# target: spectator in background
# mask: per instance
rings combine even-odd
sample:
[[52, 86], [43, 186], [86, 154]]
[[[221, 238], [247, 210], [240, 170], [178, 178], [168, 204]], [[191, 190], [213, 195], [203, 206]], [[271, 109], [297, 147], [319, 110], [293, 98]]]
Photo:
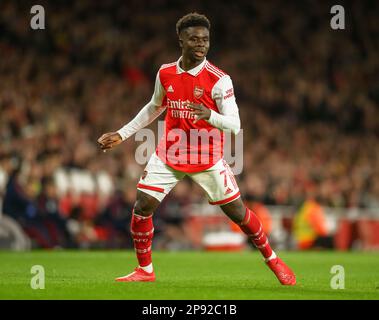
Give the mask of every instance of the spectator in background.
[[301, 206], [294, 217], [293, 226], [293, 234], [297, 243], [297, 247], [301, 250], [326, 248], [329, 249], [333, 249], [333, 237], [329, 235], [325, 213], [323, 208], [317, 200], [317, 196], [315, 196], [315, 188], [313, 185], [308, 191], [308, 198]]
[[55, 246], [67, 248], [71, 248], [78, 247], [74, 240], [67, 227], [67, 221], [59, 210], [59, 199], [57, 193], [56, 186], [53, 179], [49, 177], [44, 178], [46, 179], [42, 179], [41, 190], [36, 200], [37, 207], [38, 213], [44, 224], [47, 228], [54, 242]]
[[131, 218], [131, 214], [133, 209], [135, 198], [135, 189], [133, 188], [126, 187], [123, 191], [119, 190], [115, 192], [104, 209], [96, 219], [95, 224], [97, 228], [105, 228], [107, 235], [107, 246], [114, 248], [133, 248], [130, 231], [129, 229]]
[[39, 184], [38, 180], [29, 177], [24, 180], [20, 179], [20, 170], [17, 169], [11, 173], [6, 188], [3, 205], [3, 212], [17, 221], [22, 227], [26, 233], [34, 242], [34, 246], [45, 248], [53, 248], [58, 245], [54, 236], [50, 232], [52, 231], [45, 224], [44, 219], [39, 214], [35, 199], [38, 192]]

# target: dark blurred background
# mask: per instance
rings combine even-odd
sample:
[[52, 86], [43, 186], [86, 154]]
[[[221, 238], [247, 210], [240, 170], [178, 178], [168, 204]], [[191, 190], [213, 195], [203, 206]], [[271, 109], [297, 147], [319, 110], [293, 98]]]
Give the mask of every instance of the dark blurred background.
[[[211, 46], [208, 59], [229, 74], [233, 80], [244, 133], [244, 171], [237, 179], [246, 203], [259, 213], [276, 246], [290, 249], [300, 248], [311, 238], [315, 246], [344, 249], [379, 249], [379, 217], [379, 1], [348, 1], [335, 3], [327, 1], [171, 1], [167, 0], [47, 1], [24, 1], [0, 0], [0, 202], [2, 209], [3, 247], [17, 247], [15, 239], [25, 239], [20, 247], [45, 248], [127, 248], [132, 246], [129, 231], [130, 216], [135, 198], [136, 184], [144, 168], [134, 160], [134, 152], [138, 144], [131, 138], [113, 151], [103, 154], [95, 143], [103, 132], [115, 131], [131, 120], [151, 97], [156, 73], [162, 64], [176, 61], [180, 54], [175, 28], [176, 21], [183, 15], [193, 11], [206, 14], [211, 21]], [[229, 236], [237, 230], [222, 217], [220, 209], [209, 206], [201, 189], [186, 179], [173, 190], [155, 214], [156, 236], [155, 247], [163, 249], [190, 249], [245, 242]], [[30, 29], [30, 8], [35, 4], [43, 5], [46, 15], [46, 30]], [[332, 30], [330, 9], [333, 4], [342, 4], [345, 9], [345, 30]]]

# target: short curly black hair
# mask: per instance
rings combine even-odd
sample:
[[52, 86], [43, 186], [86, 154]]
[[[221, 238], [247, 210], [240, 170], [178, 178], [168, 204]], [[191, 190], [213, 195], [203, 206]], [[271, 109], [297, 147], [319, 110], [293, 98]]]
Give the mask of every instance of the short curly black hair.
[[178, 35], [180, 34], [183, 29], [190, 27], [201, 26], [207, 28], [209, 31], [211, 26], [210, 22], [206, 16], [202, 14], [196, 13], [198, 12], [194, 12], [186, 15], [179, 19], [176, 24], [176, 30]]

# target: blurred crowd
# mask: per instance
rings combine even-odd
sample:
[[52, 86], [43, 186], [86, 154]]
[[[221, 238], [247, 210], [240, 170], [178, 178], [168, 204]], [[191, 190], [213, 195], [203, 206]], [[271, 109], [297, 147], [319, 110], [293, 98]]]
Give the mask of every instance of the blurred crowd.
[[[138, 144], [131, 138], [111, 152], [102, 153], [96, 144], [97, 138], [104, 132], [115, 131], [131, 120], [152, 95], [155, 75], [161, 64], [176, 61], [180, 54], [174, 23], [183, 15], [195, 10], [208, 16], [212, 24], [209, 60], [229, 74], [233, 80], [244, 133], [244, 171], [237, 178], [244, 197], [272, 205], [300, 205], [311, 196], [324, 206], [379, 208], [379, 46], [378, 1], [351, 1], [345, 6], [346, 30], [331, 30], [330, 25], [330, 6], [311, 0], [282, 4], [277, 1], [203, 1], [179, 2], [170, 0], [40, 1], [46, 12], [46, 30], [30, 29], [30, 8], [34, 3], [5, 0], [0, 3], [0, 195], [3, 211], [17, 220], [41, 247], [131, 246], [128, 227], [136, 192], [135, 187], [144, 167], [136, 163], [134, 156]], [[166, 199], [157, 213], [157, 235], [163, 247], [167, 241], [183, 234], [182, 220], [191, 213], [190, 204], [207, 202], [199, 187], [185, 179]], [[149, 126], [156, 130], [156, 123]]]

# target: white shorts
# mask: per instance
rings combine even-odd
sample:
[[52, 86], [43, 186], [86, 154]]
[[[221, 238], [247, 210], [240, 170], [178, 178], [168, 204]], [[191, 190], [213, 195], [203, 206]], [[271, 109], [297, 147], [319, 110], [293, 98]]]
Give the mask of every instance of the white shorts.
[[175, 170], [166, 164], [154, 153], [153, 153], [136, 188], [152, 196], [161, 202], [167, 194], [175, 187], [175, 185], [187, 175], [194, 181], [201, 186], [206, 193], [210, 204], [217, 205], [224, 205], [240, 197], [240, 192], [233, 173], [224, 159], [219, 160], [214, 166], [206, 170], [200, 172], [190, 173]]

